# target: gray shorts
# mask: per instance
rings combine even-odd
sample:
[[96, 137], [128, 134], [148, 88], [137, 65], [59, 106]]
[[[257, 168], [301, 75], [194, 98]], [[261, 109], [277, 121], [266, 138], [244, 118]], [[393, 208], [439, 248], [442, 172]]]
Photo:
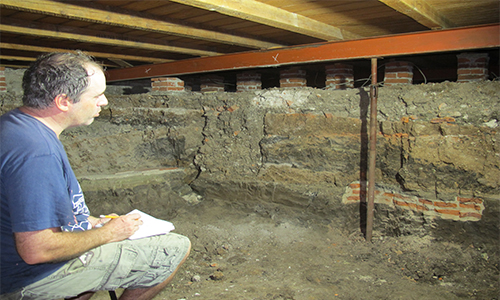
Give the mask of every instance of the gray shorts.
[[166, 280], [176, 269], [190, 249], [190, 242], [187, 237], [173, 233], [135, 240], [127, 240], [108, 244], [98, 247], [67, 263], [57, 271], [43, 279], [27, 286], [18, 292], [6, 295], [2, 295], [2, 299], [56, 299], [72, 297], [87, 291], [114, 290], [118, 288], [146, 288], [154, 286]]

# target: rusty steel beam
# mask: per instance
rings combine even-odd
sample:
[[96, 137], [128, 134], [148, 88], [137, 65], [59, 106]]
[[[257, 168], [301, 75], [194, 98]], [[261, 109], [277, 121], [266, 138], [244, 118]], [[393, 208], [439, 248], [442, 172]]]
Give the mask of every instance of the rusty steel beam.
[[111, 70], [107, 70], [107, 78], [108, 82], [167, 76], [172, 76], [244, 69], [273, 67], [285, 65], [323, 62], [376, 57], [388, 57], [418, 54], [500, 47], [500, 24], [422, 32], [346, 41], [321, 43], [259, 51], [245, 52], [217, 56], [189, 59], [172, 62], [139, 66], [128, 68]]

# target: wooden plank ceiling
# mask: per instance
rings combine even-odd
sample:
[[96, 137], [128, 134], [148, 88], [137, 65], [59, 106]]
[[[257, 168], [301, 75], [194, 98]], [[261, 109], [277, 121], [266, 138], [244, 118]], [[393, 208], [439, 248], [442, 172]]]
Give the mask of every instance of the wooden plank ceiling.
[[[82, 50], [94, 56], [110, 70], [189, 60], [205, 57], [219, 57], [224, 55], [276, 49], [289, 49], [286, 47], [336, 41], [341, 42], [399, 34], [404, 34], [500, 23], [500, 0], [270, 0], [155, 0], [135, 1], [121, 0], [65, 1], [41, 0], [0, 0], [0, 65], [15, 68], [23, 68], [43, 52]], [[208, 68], [198, 72], [211, 72]], [[435, 64], [436, 60], [428, 63]]]

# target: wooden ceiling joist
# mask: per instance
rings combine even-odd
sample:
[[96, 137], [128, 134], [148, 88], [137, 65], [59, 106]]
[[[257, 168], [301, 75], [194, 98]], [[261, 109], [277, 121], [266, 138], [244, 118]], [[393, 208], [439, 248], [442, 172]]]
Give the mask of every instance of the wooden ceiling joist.
[[286, 30], [328, 41], [343, 40], [342, 31], [338, 28], [309, 18], [260, 2], [252, 0], [241, 0], [237, 1], [229, 0], [171, 0], [171, 1], [211, 11], [215, 11], [230, 16]]
[[37, 59], [32, 57], [14, 56], [4, 55], [0, 55], [0, 59], [10, 60], [25, 61], [34, 61]]
[[63, 3], [49, 0], [2, 0], [1, 5], [7, 7], [19, 10], [32, 11], [55, 16], [105, 24], [154, 32], [165, 33], [197, 39], [242, 46], [257, 49], [264, 49], [285, 46], [282, 44], [269, 42], [234, 34], [204, 29], [165, 20], [162, 21], [135, 15], [124, 14], [103, 9], [99, 9], [97, 5], [86, 3], [84, 9], [80, 6], [67, 3]]
[[[114, 53], [105, 53], [101, 52], [85, 51], [87, 54], [97, 58], [118, 59], [125, 60], [142, 61], [152, 63], [165, 63], [173, 60], [171, 60], [148, 57], [129, 55], [120, 54]], [[57, 52], [61, 53], [70, 51], [71, 50], [61, 48], [45, 47], [36, 46], [19, 44], [15, 43], [10, 43], [0, 42], [0, 49], [11, 49], [21, 51], [29, 51], [43, 53]]]
[[195, 56], [213, 56], [223, 54], [219, 52], [213, 51], [188, 48], [164, 43], [163, 44], [141, 38], [130, 39], [117, 34], [113, 34], [108, 37], [103, 34], [92, 34], [90, 30], [74, 28], [66, 26], [37, 24], [37, 22], [31, 22], [27, 25], [25, 21], [15, 20], [10, 21], [9, 18], [4, 18], [2, 22], [7, 22], [11, 24], [0, 24], [0, 31], [5, 32], [35, 36], [44, 38], [63, 39], [81, 42], [87, 42], [112, 46], [116, 46], [134, 48], [138, 48], [147, 50], [171, 52], [187, 54]]
[[140, 66], [118, 70], [109, 70], [106, 77], [109, 82], [166, 76], [173, 76], [211, 72], [255, 68], [273, 67], [292, 64], [324, 62], [377, 57], [389, 57], [430, 53], [500, 47], [500, 25], [492, 25], [416, 33], [340, 42], [330, 42], [297, 47], [243, 53], [183, 60], [164, 64]]
[[[330, 48], [343, 54], [327, 53], [319, 58], [311, 57], [318, 54], [315, 47], [322, 47], [321, 41], [342, 42], [404, 34], [456, 28], [500, 23], [500, 9], [498, 0], [383, 0], [363, 1], [341, 0], [329, 1], [299, 0], [94, 0], [0, 0], [0, 51], [4, 55], [19, 56], [19, 67], [25, 66], [26, 62], [22, 57], [36, 57], [41, 53], [81, 50], [95, 57], [104, 64], [109, 64], [110, 69], [131, 69], [135, 66], [144, 66], [144, 70], [150, 69], [150, 65], [159, 64], [170, 67], [185, 65], [188, 71], [198, 69], [205, 72], [243, 68], [262, 67], [266, 65], [294, 64], [289, 47], [309, 49], [310, 54], [306, 53], [297, 58], [296, 64], [305, 63], [301, 60], [319, 61], [325, 59], [341, 59], [344, 52], [336, 48]], [[269, 56], [264, 57], [262, 63], [252, 61], [252, 55], [247, 56], [248, 51], [271, 53], [272, 61], [268, 62]], [[196, 60], [202, 58], [223, 56], [219, 69], [215, 60]], [[497, 63], [499, 54], [490, 48], [491, 63]], [[439, 65], [448, 64], [446, 68], [453, 68], [453, 58], [441, 61]], [[15, 65], [15, 59], [0, 59], [1, 64]], [[374, 47], [385, 47], [389, 49], [396, 45], [380, 45], [365, 43]], [[232, 56], [238, 59], [233, 67], [227, 64]], [[432, 61], [425, 61], [426, 68], [435, 66]], [[203, 63], [198, 67], [190, 67], [190, 63]], [[366, 49], [372, 54], [379, 52]]]
[[442, 14], [437, 11], [432, 7], [424, 0], [378, 0], [381, 2], [392, 8], [397, 11], [406, 15], [423, 25], [429, 28], [434, 29], [443, 29], [455, 27], [455, 26], [446, 16]]

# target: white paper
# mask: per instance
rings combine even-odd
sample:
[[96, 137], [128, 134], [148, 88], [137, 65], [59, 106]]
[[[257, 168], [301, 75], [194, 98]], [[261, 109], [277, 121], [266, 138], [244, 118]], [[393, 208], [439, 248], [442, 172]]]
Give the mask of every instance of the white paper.
[[139, 210], [135, 209], [127, 214], [137, 213], [141, 215], [140, 219], [144, 222], [139, 228], [133, 235], [129, 237], [130, 240], [153, 236], [158, 235], [165, 234], [175, 229], [174, 225], [171, 222], [155, 218]]

